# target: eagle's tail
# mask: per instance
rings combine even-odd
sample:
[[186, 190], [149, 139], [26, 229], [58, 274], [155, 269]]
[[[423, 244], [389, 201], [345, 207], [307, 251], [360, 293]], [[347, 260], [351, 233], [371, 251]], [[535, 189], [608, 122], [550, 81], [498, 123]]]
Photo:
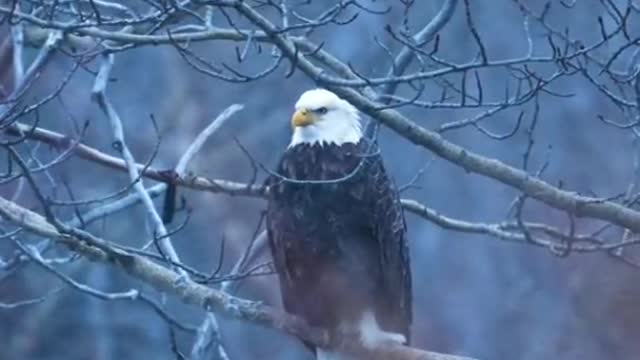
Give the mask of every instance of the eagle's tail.
[[[385, 331], [386, 330], [381, 329], [375, 317], [374, 313], [370, 311], [366, 311], [356, 326], [362, 345], [366, 348], [373, 348], [391, 343], [402, 344], [406, 344], [406, 338], [403, 334]], [[317, 349], [316, 352], [316, 356], [317, 360], [367, 360], [365, 359], [360, 359], [351, 355], [329, 350]]]
[[318, 349], [316, 353], [317, 353], [316, 358], [318, 360], [359, 360], [349, 355], [337, 352]]

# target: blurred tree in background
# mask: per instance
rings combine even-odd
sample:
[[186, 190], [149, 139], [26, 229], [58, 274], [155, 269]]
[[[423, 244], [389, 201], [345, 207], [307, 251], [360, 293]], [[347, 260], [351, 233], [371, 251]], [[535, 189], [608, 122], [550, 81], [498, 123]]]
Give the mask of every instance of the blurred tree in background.
[[417, 349], [489, 359], [631, 359], [640, 353], [639, 269], [640, 195], [640, 7], [631, 0], [441, 0], [435, 1], [315, 0], [1, 0], [0, 17], [0, 359], [299, 359], [312, 357], [295, 337], [323, 344], [323, 335], [280, 312], [277, 280], [268, 261], [262, 224], [265, 169], [272, 169], [290, 139], [289, 118], [300, 92], [313, 87], [327, 87], [361, 110], [401, 191], [408, 222], [414, 278], [413, 349], [394, 349], [430, 359], [458, 359]]

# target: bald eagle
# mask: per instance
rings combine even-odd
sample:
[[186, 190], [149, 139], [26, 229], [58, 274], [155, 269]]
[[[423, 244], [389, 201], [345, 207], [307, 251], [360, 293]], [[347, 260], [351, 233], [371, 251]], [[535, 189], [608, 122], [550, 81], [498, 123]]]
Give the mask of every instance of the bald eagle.
[[[303, 93], [297, 103], [291, 120], [293, 131], [291, 142], [281, 158], [277, 170], [265, 181], [269, 188], [267, 219], [268, 240], [272, 256], [279, 278], [283, 304], [286, 310], [305, 319], [310, 325], [326, 329], [332, 334], [347, 332], [358, 335], [364, 347], [375, 347], [387, 342], [408, 343], [412, 316], [411, 277], [405, 221], [397, 190], [387, 174], [374, 143], [363, 136], [358, 109], [328, 90], [315, 89]], [[328, 349], [316, 349], [307, 344], [320, 360], [346, 360], [351, 358]]]

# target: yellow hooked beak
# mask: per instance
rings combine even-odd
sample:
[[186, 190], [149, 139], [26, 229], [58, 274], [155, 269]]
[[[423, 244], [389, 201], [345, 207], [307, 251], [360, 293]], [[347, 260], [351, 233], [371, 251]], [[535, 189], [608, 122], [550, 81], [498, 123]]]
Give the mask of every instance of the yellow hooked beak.
[[292, 117], [291, 120], [292, 127], [304, 127], [310, 125], [314, 122], [314, 115], [309, 110], [305, 109], [300, 109], [296, 111], [295, 112]]

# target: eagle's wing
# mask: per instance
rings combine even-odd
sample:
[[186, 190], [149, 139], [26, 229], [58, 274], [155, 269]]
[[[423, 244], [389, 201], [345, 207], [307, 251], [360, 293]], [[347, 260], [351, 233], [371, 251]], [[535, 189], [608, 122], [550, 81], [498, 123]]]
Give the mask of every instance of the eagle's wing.
[[[366, 155], [366, 164], [352, 177], [338, 184], [305, 186], [303, 191], [289, 192], [285, 197], [278, 191], [271, 192], [267, 216], [267, 227], [274, 264], [279, 276], [284, 308], [289, 312], [303, 316], [313, 325], [335, 327], [344, 319], [356, 314], [359, 308], [373, 305], [376, 319], [384, 331], [404, 334], [408, 341], [411, 318], [411, 279], [404, 217], [396, 188], [386, 173], [379, 155]], [[363, 160], [362, 155], [372, 151], [362, 142], [357, 149], [343, 149], [332, 154], [309, 151], [308, 156], [326, 156], [330, 159], [312, 160], [297, 163], [297, 166], [308, 167], [301, 170], [296, 167], [287, 168], [288, 157], [295, 161], [296, 156], [285, 153], [278, 168], [279, 172], [295, 178], [297, 169], [304, 174], [317, 170], [320, 175], [335, 178], [337, 174], [347, 174]], [[272, 177], [266, 183], [273, 189], [280, 188], [280, 179]], [[302, 205], [304, 226], [292, 220], [300, 216], [297, 209]], [[313, 272], [300, 277], [309, 268]], [[331, 302], [340, 302], [339, 308]], [[325, 293], [316, 293], [321, 288]], [[302, 271], [299, 275], [296, 268]]]
[[[293, 208], [273, 199], [273, 194], [270, 194], [266, 216], [266, 227], [268, 240], [272, 258], [273, 264], [278, 275], [278, 279], [283, 306], [287, 312], [295, 315], [304, 316], [304, 304], [297, 300], [288, 263], [288, 257], [287, 250], [291, 246], [288, 242], [303, 238], [303, 233], [297, 232], [291, 221], [294, 217]], [[265, 179], [264, 186], [269, 187], [276, 187], [282, 181], [273, 175]], [[283, 166], [286, 166], [287, 158], [287, 153], [278, 164], [278, 171], [283, 173]], [[316, 350], [312, 344], [303, 341], [303, 343], [309, 350], [315, 354]]]
[[379, 247], [380, 252], [379, 261], [381, 278], [376, 314], [382, 328], [386, 330], [404, 334], [408, 342], [410, 337], [410, 326], [412, 319], [412, 294], [410, 262], [405, 220], [397, 188], [386, 172], [380, 156], [376, 155], [371, 158], [372, 163], [369, 174], [367, 174], [370, 188], [368, 194], [372, 197], [369, 217], [370, 225], [373, 230], [373, 236]]

